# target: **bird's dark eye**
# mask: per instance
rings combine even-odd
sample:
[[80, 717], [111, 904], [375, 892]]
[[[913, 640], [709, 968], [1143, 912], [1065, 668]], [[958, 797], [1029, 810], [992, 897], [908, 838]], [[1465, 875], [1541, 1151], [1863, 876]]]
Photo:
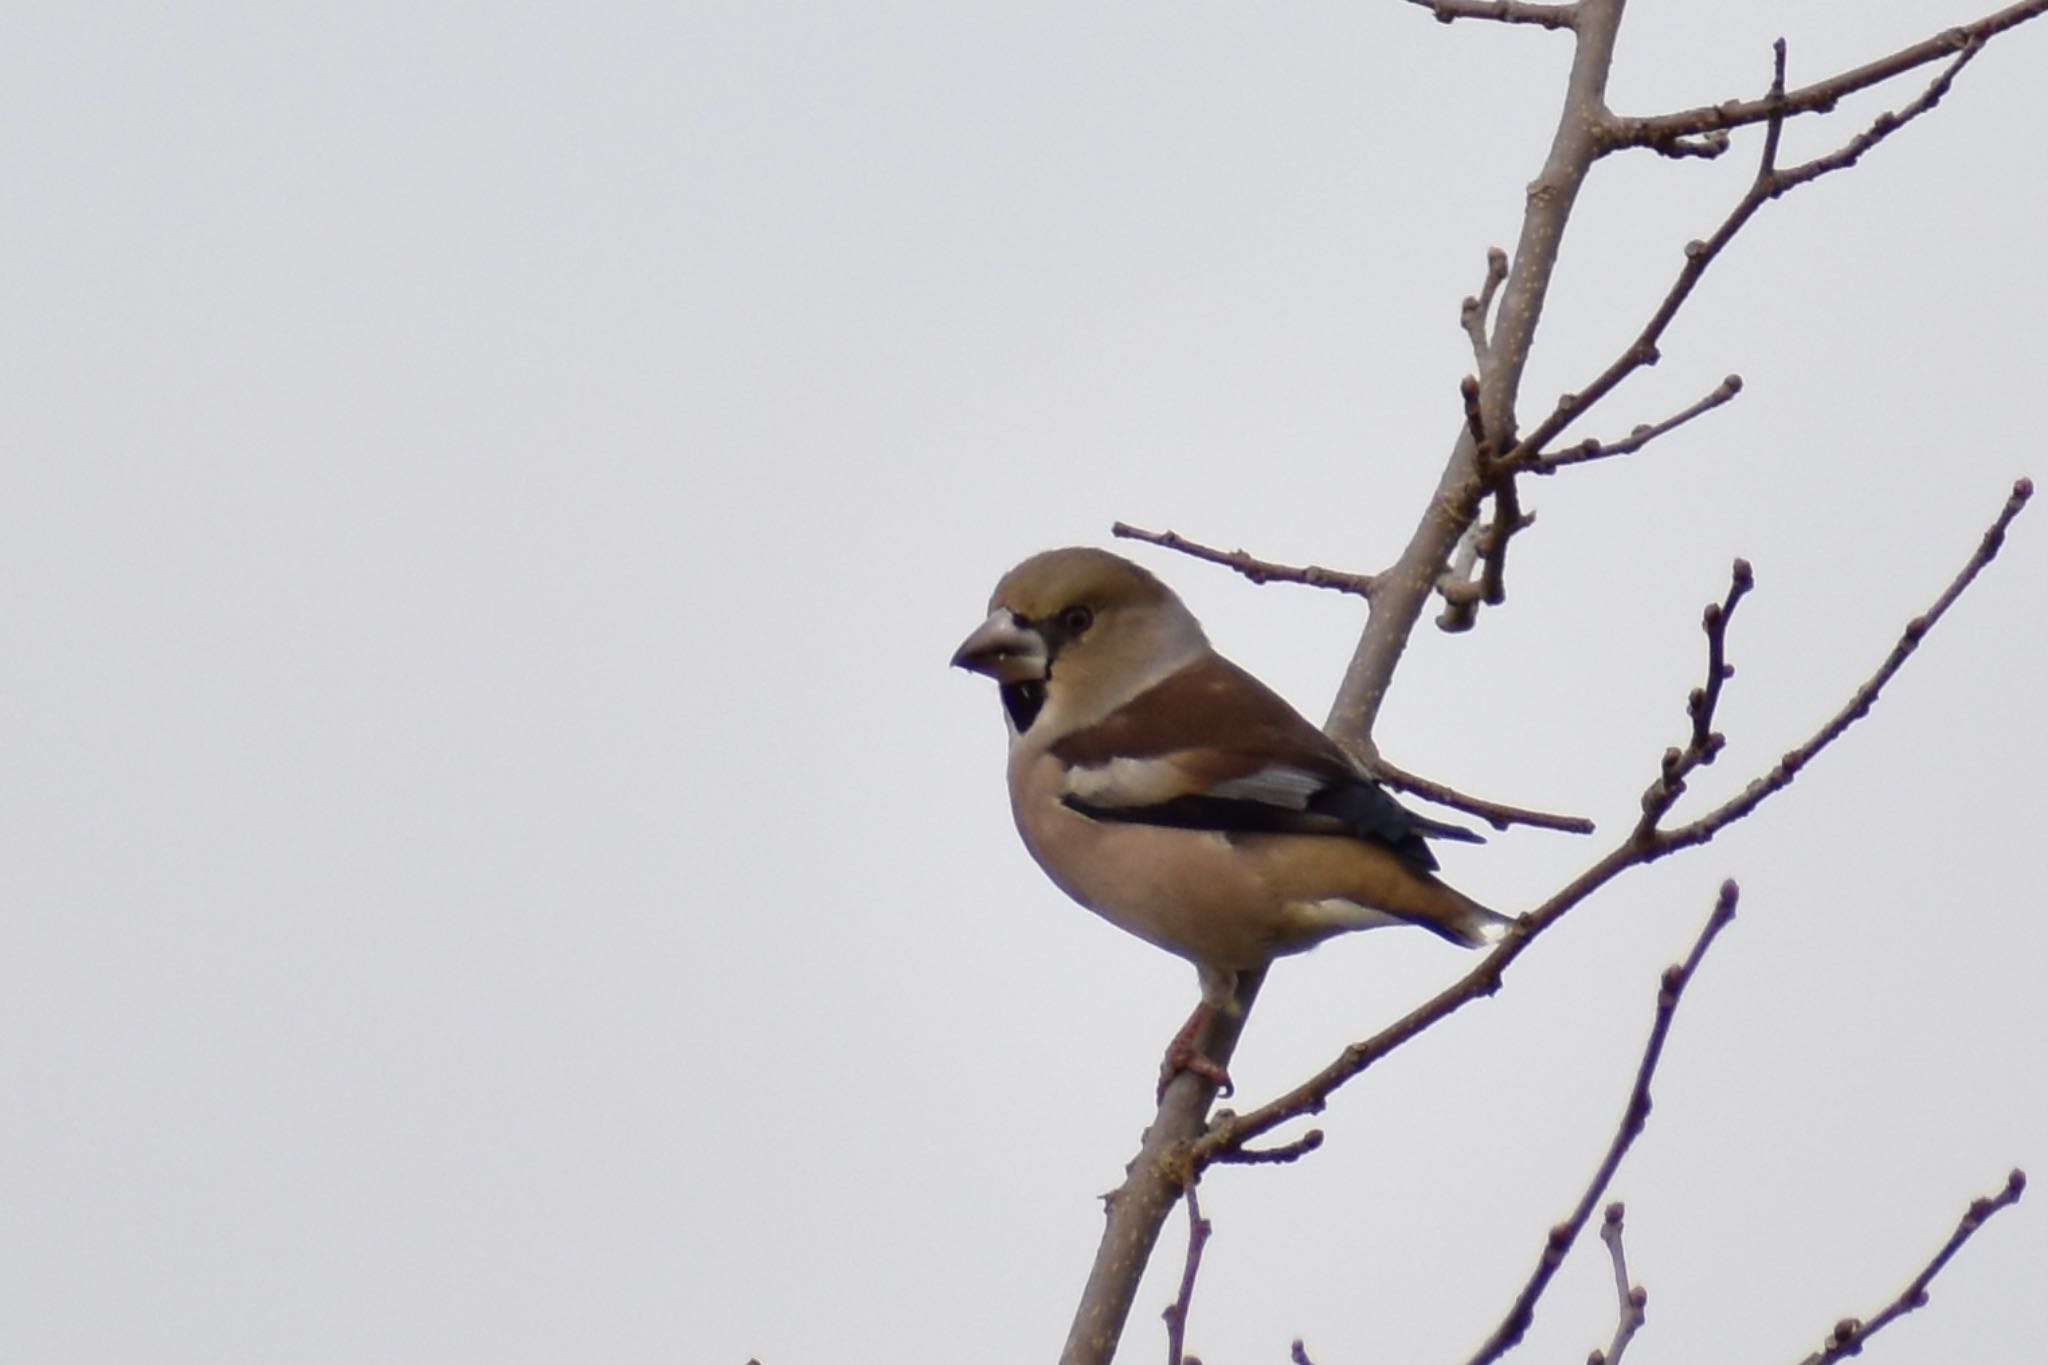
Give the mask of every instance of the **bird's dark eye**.
[[1077, 604], [1063, 609], [1059, 616], [1059, 622], [1063, 633], [1070, 637], [1077, 637], [1087, 630], [1092, 624], [1094, 617], [1092, 609], [1085, 605]]

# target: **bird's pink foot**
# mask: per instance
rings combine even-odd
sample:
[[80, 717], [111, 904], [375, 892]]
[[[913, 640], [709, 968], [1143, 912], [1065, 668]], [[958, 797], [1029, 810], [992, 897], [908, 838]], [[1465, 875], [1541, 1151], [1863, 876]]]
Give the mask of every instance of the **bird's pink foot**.
[[1171, 1041], [1162, 1060], [1157, 1094], [1163, 1099], [1166, 1090], [1176, 1076], [1185, 1071], [1196, 1075], [1215, 1085], [1219, 1096], [1227, 1096], [1234, 1092], [1234, 1086], [1224, 1066], [1200, 1052], [1196, 1044], [1197, 1037], [1214, 1012], [1214, 1008], [1206, 1002], [1198, 1006]]

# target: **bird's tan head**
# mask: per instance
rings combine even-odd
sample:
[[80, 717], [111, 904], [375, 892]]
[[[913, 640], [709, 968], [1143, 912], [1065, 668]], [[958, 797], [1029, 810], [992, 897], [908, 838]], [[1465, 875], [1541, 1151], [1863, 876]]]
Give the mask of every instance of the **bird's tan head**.
[[952, 664], [991, 676], [1004, 685], [1005, 703], [1021, 731], [1049, 701], [1065, 714], [1068, 723], [1085, 723], [1116, 707], [1210, 648], [1200, 626], [1175, 593], [1146, 569], [1122, 557], [1086, 546], [1046, 551], [1026, 559], [1002, 577], [990, 599], [990, 616], [958, 647]]

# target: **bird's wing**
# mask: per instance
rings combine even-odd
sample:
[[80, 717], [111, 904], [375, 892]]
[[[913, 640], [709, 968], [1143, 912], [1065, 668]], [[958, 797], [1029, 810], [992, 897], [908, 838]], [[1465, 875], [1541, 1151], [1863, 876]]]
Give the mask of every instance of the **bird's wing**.
[[1050, 750], [1066, 766], [1064, 804], [1089, 818], [1231, 833], [1276, 832], [1343, 836], [1386, 845], [1418, 868], [1436, 867], [1424, 836], [1478, 840], [1479, 835], [1408, 812], [1361, 772], [1332, 741], [1256, 678], [1219, 656], [1211, 655], [1173, 674], [1096, 724], [1063, 737]]

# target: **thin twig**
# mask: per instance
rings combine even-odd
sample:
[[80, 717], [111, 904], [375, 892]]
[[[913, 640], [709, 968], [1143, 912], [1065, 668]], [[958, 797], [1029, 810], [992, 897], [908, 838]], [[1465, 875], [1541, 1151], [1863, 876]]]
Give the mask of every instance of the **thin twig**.
[[[1439, 575], [1436, 586], [1446, 605], [1436, 624], [1449, 633], [1468, 629], [1475, 623], [1478, 604], [1497, 605], [1505, 599], [1505, 565], [1508, 546], [1514, 534], [1534, 520], [1521, 512], [1516, 481], [1517, 465], [1495, 457], [1498, 447], [1490, 432], [1483, 404], [1483, 385], [1479, 376], [1467, 375], [1461, 380], [1460, 391], [1476, 482], [1466, 489], [1460, 513], [1469, 522], [1477, 516], [1484, 495], [1493, 497], [1494, 517], [1485, 526], [1468, 525], [1461, 538], [1457, 560], [1463, 569]], [[1475, 562], [1479, 572], [1475, 579], [1469, 572]]]
[[1864, 153], [1908, 123], [1932, 110], [1949, 91], [1955, 78], [1983, 49], [1982, 39], [1966, 44], [1919, 96], [1896, 112], [1880, 114], [1867, 129], [1836, 150], [1785, 171], [1773, 171], [1774, 186], [1771, 192], [1776, 197], [1822, 176], [1854, 165]]
[[1319, 1149], [1324, 1144], [1325, 1134], [1321, 1129], [1311, 1129], [1301, 1137], [1277, 1147], [1256, 1149], [1238, 1148], [1217, 1157], [1217, 1164], [1267, 1165], [1291, 1163]]
[[1724, 746], [1726, 738], [1712, 728], [1723, 686], [1734, 671], [1726, 658], [1726, 633], [1736, 607], [1754, 585], [1754, 573], [1748, 561], [1739, 557], [1732, 564], [1729, 590], [1721, 603], [1709, 603], [1702, 613], [1702, 628], [1707, 640], [1707, 660], [1704, 683], [1689, 694], [1686, 709], [1691, 721], [1691, 730], [1685, 749], [1668, 748], [1661, 761], [1659, 776], [1643, 794], [1636, 838], [1650, 840], [1662, 820], [1685, 790], [1687, 778], [1698, 768], [1712, 764]]
[[[1491, 429], [1505, 435], [1517, 432], [1516, 403], [1576, 200], [1592, 165], [1624, 141], [1625, 124], [1607, 112], [1606, 89], [1624, 9], [1623, 0], [1576, 0], [1572, 64], [1560, 99], [1552, 143], [1541, 168], [1529, 181], [1522, 223], [1510, 255], [1510, 275], [1498, 292], [1481, 400]], [[1171, 1085], [1112, 1205], [1061, 1357], [1065, 1365], [1103, 1365], [1113, 1354], [1159, 1231], [1193, 1169], [1235, 1139], [1255, 1136], [1235, 1119], [1206, 1126], [1211, 1087], [1188, 1073]], [[1441, 573], [1473, 518], [1469, 491], [1477, 481], [1469, 437], [1455, 441], [1412, 537], [1386, 570], [1370, 579], [1369, 615], [1329, 710], [1325, 730], [1353, 752], [1370, 753], [1375, 723], [1401, 659]], [[1536, 935], [1619, 873], [1667, 850], [1619, 847], [1539, 907], [1466, 980], [1361, 1046], [1352, 1074], [1442, 1016], [1498, 988], [1501, 973]], [[1226, 1063], [1262, 973], [1241, 978], [1239, 1010], [1219, 1013], [1200, 1047], [1205, 1055]], [[2008, 10], [2007, 27], [2048, 6], [2046, 0]], [[1711, 137], [1713, 130], [1674, 129], [1667, 135]]]
[[1498, 247], [1490, 247], [1487, 253], [1487, 273], [1480, 292], [1475, 296], [1468, 296], [1461, 302], [1460, 322], [1472, 343], [1476, 363], [1484, 368], [1488, 353], [1487, 325], [1495, 295], [1508, 273], [1508, 260], [1505, 251]]
[[1439, 625], [1453, 612], [1463, 610], [1468, 614], [1464, 624], [1469, 624], [1470, 606], [1475, 604], [1480, 590], [1472, 573], [1478, 564], [1480, 527], [1474, 524], [1469, 526], [1459, 538], [1450, 556], [1448, 565], [1437, 578], [1434, 589], [1446, 601], [1446, 611], [1439, 619]]
[[1112, 536], [1141, 541], [1232, 569], [1256, 584], [1283, 582], [1333, 590], [1369, 598], [1373, 590], [1374, 576], [1330, 569], [1315, 565], [1292, 566], [1259, 559], [1242, 550], [1224, 551], [1192, 540], [1173, 531], [1154, 532], [1119, 521], [1111, 527]]
[[1438, 577], [1435, 588], [1446, 604], [1435, 623], [1446, 633], [1459, 633], [1474, 626], [1479, 604], [1498, 605], [1505, 600], [1505, 569], [1507, 549], [1513, 536], [1535, 523], [1535, 513], [1521, 511], [1513, 470], [1498, 462], [1492, 463], [1497, 475], [1491, 489], [1495, 499], [1495, 515], [1488, 523], [1470, 528], [1461, 540], [1454, 567]]
[[2048, 13], [2048, 0], [2025, 0], [1974, 21], [1947, 29], [1878, 59], [1773, 98], [1734, 100], [1657, 116], [1614, 118], [1606, 135], [1610, 147], [1642, 147], [1658, 149], [1670, 141], [1767, 121], [1771, 118], [1830, 112], [1844, 96], [1882, 83], [1924, 65], [1949, 57], [1969, 46], [1979, 45], [1997, 34]]
[[[1225, 1149], [1239, 1146], [1295, 1118], [1321, 1112], [1337, 1090], [1437, 1022], [1498, 990], [1505, 972], [1538, 936], [1618, 875], [1685, 847], [1708, 842], [1727, 826], [1747, 816], [1829, 746], [1875, 702], [1881, 690], [1954, 601], [1997, 554], [2008, 527], [2032, 493], [2031, 481], [2022, 478], [2014, 486], [2012, 495], [1970, 559], [1928, 612], [1910, 622], [1900, 643], [1879, 670], [1858, 687], [1850, 702], [1815, 734], [1739, 795], [1693, 823], [1668, 831], [1657, 829], [1646, 836], [1638, 829], [1539, 906], [1521, 916], [1501, 943], [1461, 978], [1370, 1038], [1348, 1044], [1329, 1064], [1287, 1092], [1249, 1111], [1218, 1117], [1186, 1151], [1188, 1171], [1199, 1170]], [[1703, 714], [1712, 716], [1702, 697]]]
[[1405, 770], [1379, 756], [1371, 763], [1374, 774], [1387, 786], [1487, 821], [1494, 829], [1503, 831], [1517, 824], [1576, 834], [1589, 834], [1595, 831], [1594, 821], [1584, 817], [1557, 814], [1519, 807], [1475, 797]]
[[1750, 783], [1743, 792], [1688, 825], [1657, 833], [1654, 852], [1656, 857], [1709, 840], [1721, 829], [1747, 815], [1772, 794], [1790, 785], [1799, 772], [1857, 721], [1868, 714], [1882, 690], [1979, 573], [1997, 556], [2011, 523], [2033, 495], [2033, 481], [2023, 477], [2015, 482], [2008, 500], [1991, 527], [1984, 533], [1976, 552], [1927, 612], [1910, 620], [1882, 666], [1858, 687], [1848, 702], [1808, 740], [1784, 755], [1765, 776]]
[[1743, 389], [1740, 375], [1731, 374], [1708, 394], [1690, 406], [1658, 423], [1637, 426], [1622, 440], [1606, 444], [1592, 437], [1558, 452], [1535, 455], [1527, 463], [1528, 472], [1544, 476], [1566, 466], [1635, 453], [1655, 439], [1732, 400]]
[[1866, 1323], [1850, 1317], [1839, 1321], [1825, 1339], [1822, 1349], [1806, 1357], [1801, 1365], [1829, 1365], [1860, 1352], [1869, 1339], [1897, 1319], [1927, 1304], [1929, 1285], [1957, 1252], [1995, 1213], [2019, 1201], [2026, 1186], [2025, 1172], [2017, 1168], [2009, 1173], [2005, 1186], [1998, 1194], [1974, 1200], [1945, 1244], [1895, 1299]]
[[1646, 1320], [1647, 1293], [1643, 1288], [1630, 1283], [1623, 1240], [1624, 1205], [1618, 1201], [1607, 1206], [1600, 1237], [1608, 1247], [1615, 1280], [1618, 1304], [1616, 1329], [1606, 1350], [1595, 1349], [1589, 1356], [1588, 1365], [1619, 1365], [1627, 1347]]
[[[1785, 50], [1782, 38], [1773, 47], [1773, 79], [1765, 97], [1744, 108], [1755, 115], [1738, 121], [1767, 123], [1766, 140], [1752, 186], [1710, 238], [1686, 245], [1684, 266], [1647, 324], [1625, 350], [1584, 389], [1560, 396], [1549, 415], [1498, 458], [1490, 461], [1468, 411], [1467, 451], [1471, 475], [1457, 495], [1457, 506], [1474, 514], [1479, 497], [1490, 494], [1506, 508], [1497, 511], [1489, 538], [1479, 543], [1480, 580], [1439, 575], [1435, 583], [1447, 603], [1436, 624], [1445, 631], [1463, 631], [1475, 624], [1479, 605], [1505, 601], [1505, 564], [1510, 541], [1527, 523], [1515, 505], [1515, 473], [1541, 464], [1540, 452], [1638, 369], [1658, 363], [1662, 336], [1712, 263], [1762, 206], [1825, 175], [1854, 165], [1866, 152], [1939, 104], [1960, 72], [1993, 35], [2048, 10], [2048, 0], [2029, 0], [1838, 79], [1869, 77], [1867, 84], [1911, 69], [1944, 54], [1953, 58], [1916, 98], [1898, 111], [1880, 114], [1867, 129], [1828, 154], [1787, 170], [1778, 169], [1777, 158], [1784, 121], [1793, 114], [1813, 111], [1814, 88], [1788, 95], [1785, 89]], [[1717, 156], [1725, 148], [1726, 130], [1718, 125], [1674, 128], [1637, 139], [1633, 131], [1645, 122], [1617, 120], [1600, 105], [1591, 110], [1595, 158], [1626, 146], [1650, 145], [1669, 155]], [[1503, 442], [1512, 439], [1514, 388], [1520, 369], [1511, 363], [1502, 373], [1483, 363], [1478, 406], [1485, 412], [1483, 430]], [[1547, 167], [1543, 192], [1561, 194], [1567, 207], [1572, 180], [1549, 181]], [[1522, 353], [1489, 346], [1487, 359]], [[1349, 685], [1340, 692], [1340, 705], [1352, 694]], [[1590, 457], [1564, 455], [1565, 464]]]
[[1505, 569], [1509, 546], [1515, 534], [1533, 523], [1533, 514], [1525, 515], [1522, 511], [1512, 469], [1507, 469], [1494, 488], [1494, 516], [1480, 536], [1482, 600], [1489, 605], [1499, 605], [1505, 601]]
[[1188, 1246], [1176, 1299], [1161, 1313], [1166, 1325], [1168, 1345], [1167, 1365], [1183, 1365], [1186, 1323], [1204, 1248], [1213, 1230], [1211, 1222], [1201, 1215], [1196, 1184], [1191, 1182], [1186, 1188], [1185, 1199], [1189, 1223]]
[[1714, 940], [1734, 917], [1740, 893], [1735, 881], [1723, 882], [1713, 910], [1683, 963], [1669, 966], [1662, 975], [1652, 1028], [1622, 1118], [1599, 1165], [1569, 1217], [1551, 1229], [1537, 1265], [1494, 1333], [1470, 1359], [1469, 1365], [1483, 1365], [1496, 1360], [1519, 1343], [1534, 1319], [1534, 1308], [1564, 1260], [1636, 1138], [1645, 1127], [1651, 1107], [1650, 1088], [1680, 999]]
[[1485, 462], [1493, 453], [1480, 403], [1482, 388], [1480, 377], [1468, 374], [1460, 381], [1460, 393], [1467, 435], [1475, 446], [1482, 474], [1485, 474]]
[[[1481, 399], [1489, 430], [1508, 435], [1516, 431], [1515, 403], [1579, 190], [1600, 154], [1599, 129], [1605, 118], [1605, 94], [1625, 7], [1622, 0], [1575, 0], [1571, 64], [1558, 103], [1552, 140], [1541, 167], [1528, 183], [1521, 225], [1509, 254], [1509, 275], [1497, 295]], [[1354, 751], [1370, 751], [1376, 720], [1403, 654], [1462, 537], [1473, 521], [1474, 489], [1478, 482], [1472, 438], [1463, 434], [1453, 444], [1434, 491], [1404, 549], [1377, 578], [1369, 615], [1330, 707], [1324, 729]]]
[[1787, 114], [1785, 95], [1788, 49], [1785, 39], [1781, 36], [1773, 41], [1773, 78], [1766, 96], [1766, 137], [1760, 160], [1760, 174], [1765, 177], [1775, 174], [1784, 124]]
[[[1504, 457], [1504, 463], [1520, 466], [1533, 460], [1540, 451], [1638, 369], [1657, 363], [1662, 336], [1709, 268], [1737, 234], [1764, 205], [1831, 172], [1853, 165], [1862, 155], [1937, 105], [1956, 75], [1981, 48], [1982, 38], [1971, 39], [1917, 98], [1895, 113], [1883, 113], [1864, 131], [1831, 153], [1785, 171], [1763, 158], [1747, 192], [1708, 239], [1687, 244], [1684, 263], [1670, 288], [1637, 337], [1602, 373], [1581, 390], [1561, 396], [1551, 412]], [[1782, 119], [1790, 98], [1768, 95], [1760, 103], [1763, 118]], [[1770, 141], [1765, 150], [1775, 157], [1775, 141]]]
[[1459, 19], [1480, 19], [1512, 24], [1527, 24], [1552, 29], [1571, 28], [1576, 22], [1576, 5], [1568, 3], [1531, 3], [1526, 0], [1408, 0], [1430, 10], [1439, 21], [1447, 24]]

